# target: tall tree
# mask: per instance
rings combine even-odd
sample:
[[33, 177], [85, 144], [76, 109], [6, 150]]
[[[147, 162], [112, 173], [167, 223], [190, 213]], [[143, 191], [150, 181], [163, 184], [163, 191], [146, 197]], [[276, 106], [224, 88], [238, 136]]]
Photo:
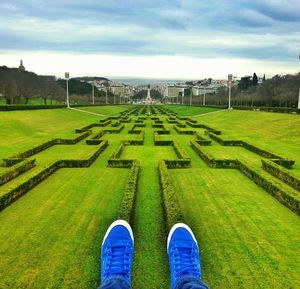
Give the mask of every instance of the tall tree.
[[255, 72], [254, 72], [252, 80], [253, 85], [256, 86], [258, 83], [258, 78]]

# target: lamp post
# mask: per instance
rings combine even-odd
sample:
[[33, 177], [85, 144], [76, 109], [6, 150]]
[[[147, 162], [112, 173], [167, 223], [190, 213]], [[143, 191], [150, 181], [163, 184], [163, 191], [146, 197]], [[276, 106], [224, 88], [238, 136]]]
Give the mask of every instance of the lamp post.
[[69, 99], [69, 89], [68, 85], [69, 77], [69, 72], [65, 72], [66, 86], [66, 95], [67, 99], [66, 100], [67, 104], [67, 108], [70, 108]]
[[182, 106], [184, 103], [184, 88], [182, 88]]
[[94, 106], [95, 102], [95, 96], [94, 91], [95, 83], [93, 80], [92, 85], [92, 103]]
[[204, 91], [203, 100], [203, 106], [205, 106], [206, 102], [206, 87], [204, 87]]
[[231, 88], [233, 75], [232, 74], [228, 74], [228, 109], [231, 109]]
[[108, 102], [108, 87], [106, 87], [106, 100], [105, 101], [107, 106]]
[[[298, 109], [300, 109], [300, 88], [299, 86], [299, 90], [298, 103]], [[300, 52], [299, 54], [299, 60], [300, 58]], [[299, 75], [300, 77], [300, 73], [299, 71]]]
[[192, 104], [192, 98], [193, 92], [193, 88], [191, 88], [190, 93], [190, 107]]

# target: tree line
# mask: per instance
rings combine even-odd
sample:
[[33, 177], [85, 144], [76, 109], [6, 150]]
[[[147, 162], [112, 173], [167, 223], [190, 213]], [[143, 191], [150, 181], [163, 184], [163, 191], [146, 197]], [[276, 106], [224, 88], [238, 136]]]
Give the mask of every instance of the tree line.
[[49, 81], [46, 77], [40, 76], [32, 72], [16, 69], [18, 68], [9, 68], [5, 66], [0, 66], [0, 92], [1, 96], [6, 100], [6, 104], [17, 104], [21, 102], [28, 103], [29, 99], [36, 98], [42, 98], [46, 105], [48, 98], [51, 102], [54, 100], [61, 100], [65, 96], [65, 92], [63, 88], [58, 85], [56, 81]]
[[[50, 77], [37, 75], [37, 74], [16, 68], [9, 68], [5, 66], [0, 66], [0, 97], [4, 98], [6, 104], [28, 104], [29, 100], [38, 99], [42, 99], [44, 104], [51, 104], [55, 102], [65, 103], [66, 97], [66, 79], [60, 79], [57, 80]], [[69, 90], [70, 98], [72, 103], [86, 103], [92, 101], [92, 86], [90, 83], [73, 78], [69, 80]], [[106, 91], [99, 91], [95, 86], [94, 91], [95, 99], [97, 103], [104, 102], [106, 95]], [[113, 96], [112, 92], [108, 88], [107, 95], [111, 99]], [[109, 86], [108, 82], [103, 85]]]
[[[262, 78], [262, 84], [257, 84], [257, 77], [248, 77], [242, 78], [238, 85], [232, 86], [231, 103], [234, 106], [278, 107], [297, 107], [298, 101], [300, 82], [300, 74], [295, 75], [282, 75], [284, 76], [276, 75], [269, 79]], [[228, 87], [222, 87], [214, 94], [206, 94], [206, 105], [228, 105]], [[203, 104], [203, 96], [193, 96], [193, 104]]]

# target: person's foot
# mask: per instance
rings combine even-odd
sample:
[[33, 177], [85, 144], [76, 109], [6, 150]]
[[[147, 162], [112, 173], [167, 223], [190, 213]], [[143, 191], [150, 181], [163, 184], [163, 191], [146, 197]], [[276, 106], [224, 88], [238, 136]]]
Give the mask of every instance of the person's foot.
[[186, 225], [182, 223], [178, 223], [173, 226], [170, 231], [167, 242], [167, 250], [169, 258], [170, 267], [171, 275], [171, 288], [174, 289], [179, 279], [184, 276], [193, 276], [201, 279], [200, 259], [198, 245], [195, 237], [190, 228]]
[[118, 276], [122, 277], [126, 280], [129, 285], [131, 285], [131, 275], [133, 256], [134, 239], [132, 230], [130, 226], [126, 221], [122, 220], [117, 220], [111, 224], [106, 233], [103, 240], [102, 246], [101, 261], [102, 259], [101, 268], [101, 280], [102, 284], [110, 277]]

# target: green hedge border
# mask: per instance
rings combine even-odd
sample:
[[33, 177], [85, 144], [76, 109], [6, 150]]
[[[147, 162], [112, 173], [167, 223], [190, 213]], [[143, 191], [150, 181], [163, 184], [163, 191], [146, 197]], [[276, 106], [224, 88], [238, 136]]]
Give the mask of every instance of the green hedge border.
[[279, 183], [274, 184], [268, 175], [262, 175], [260, 172], [246, 164], [246, 163], [236, 159], [227, 159], [225, 160], [215, 159], [209, 154], [201, 149], [201, 146], [194, 141], [191, 141], [191, 146], [196, 153], [211, 167], [216, 168], [226, 168], [237, 169], [239, 170], [252, 181], [262, 188], [268, 193], [270, 194], [285, 206], [298, 215], [300, 215], [300, 195], [295, 193], [290, 189], [283, 188], [281, 184]]
[[163, 160], [159, 162], [158, 168], [158, 172], [161, 191], [163, 211], [165, 223], [168, 231], [172, 228], [173, 225], [180, 222], [184, 222], [184, 218], [181, 209], [180, 204], [176, 195], [175, 189], [170, 176], [166, 163]]
[[27, 159], [15, 165], [16, 166], [11, 167], [7, 170], [4, 173], [0, 174], [0, 186], [6, 183], [20, 175], [25, 172], [29, 170], [35, 166], [35, 159], [27, 160]]
[[4, 209], [26, 193], [34, 187], [52, 174], [56, 171], [61, 168], [76, 168], [89, 167], [98, 157], [108, 146], [108, 141], [103, 141], [99, 147], [88, 159], [80, 160], [59, 160], [54, 162], [47, 167], [42, 169], [26, 181], [0, 197], [0, 211]]

